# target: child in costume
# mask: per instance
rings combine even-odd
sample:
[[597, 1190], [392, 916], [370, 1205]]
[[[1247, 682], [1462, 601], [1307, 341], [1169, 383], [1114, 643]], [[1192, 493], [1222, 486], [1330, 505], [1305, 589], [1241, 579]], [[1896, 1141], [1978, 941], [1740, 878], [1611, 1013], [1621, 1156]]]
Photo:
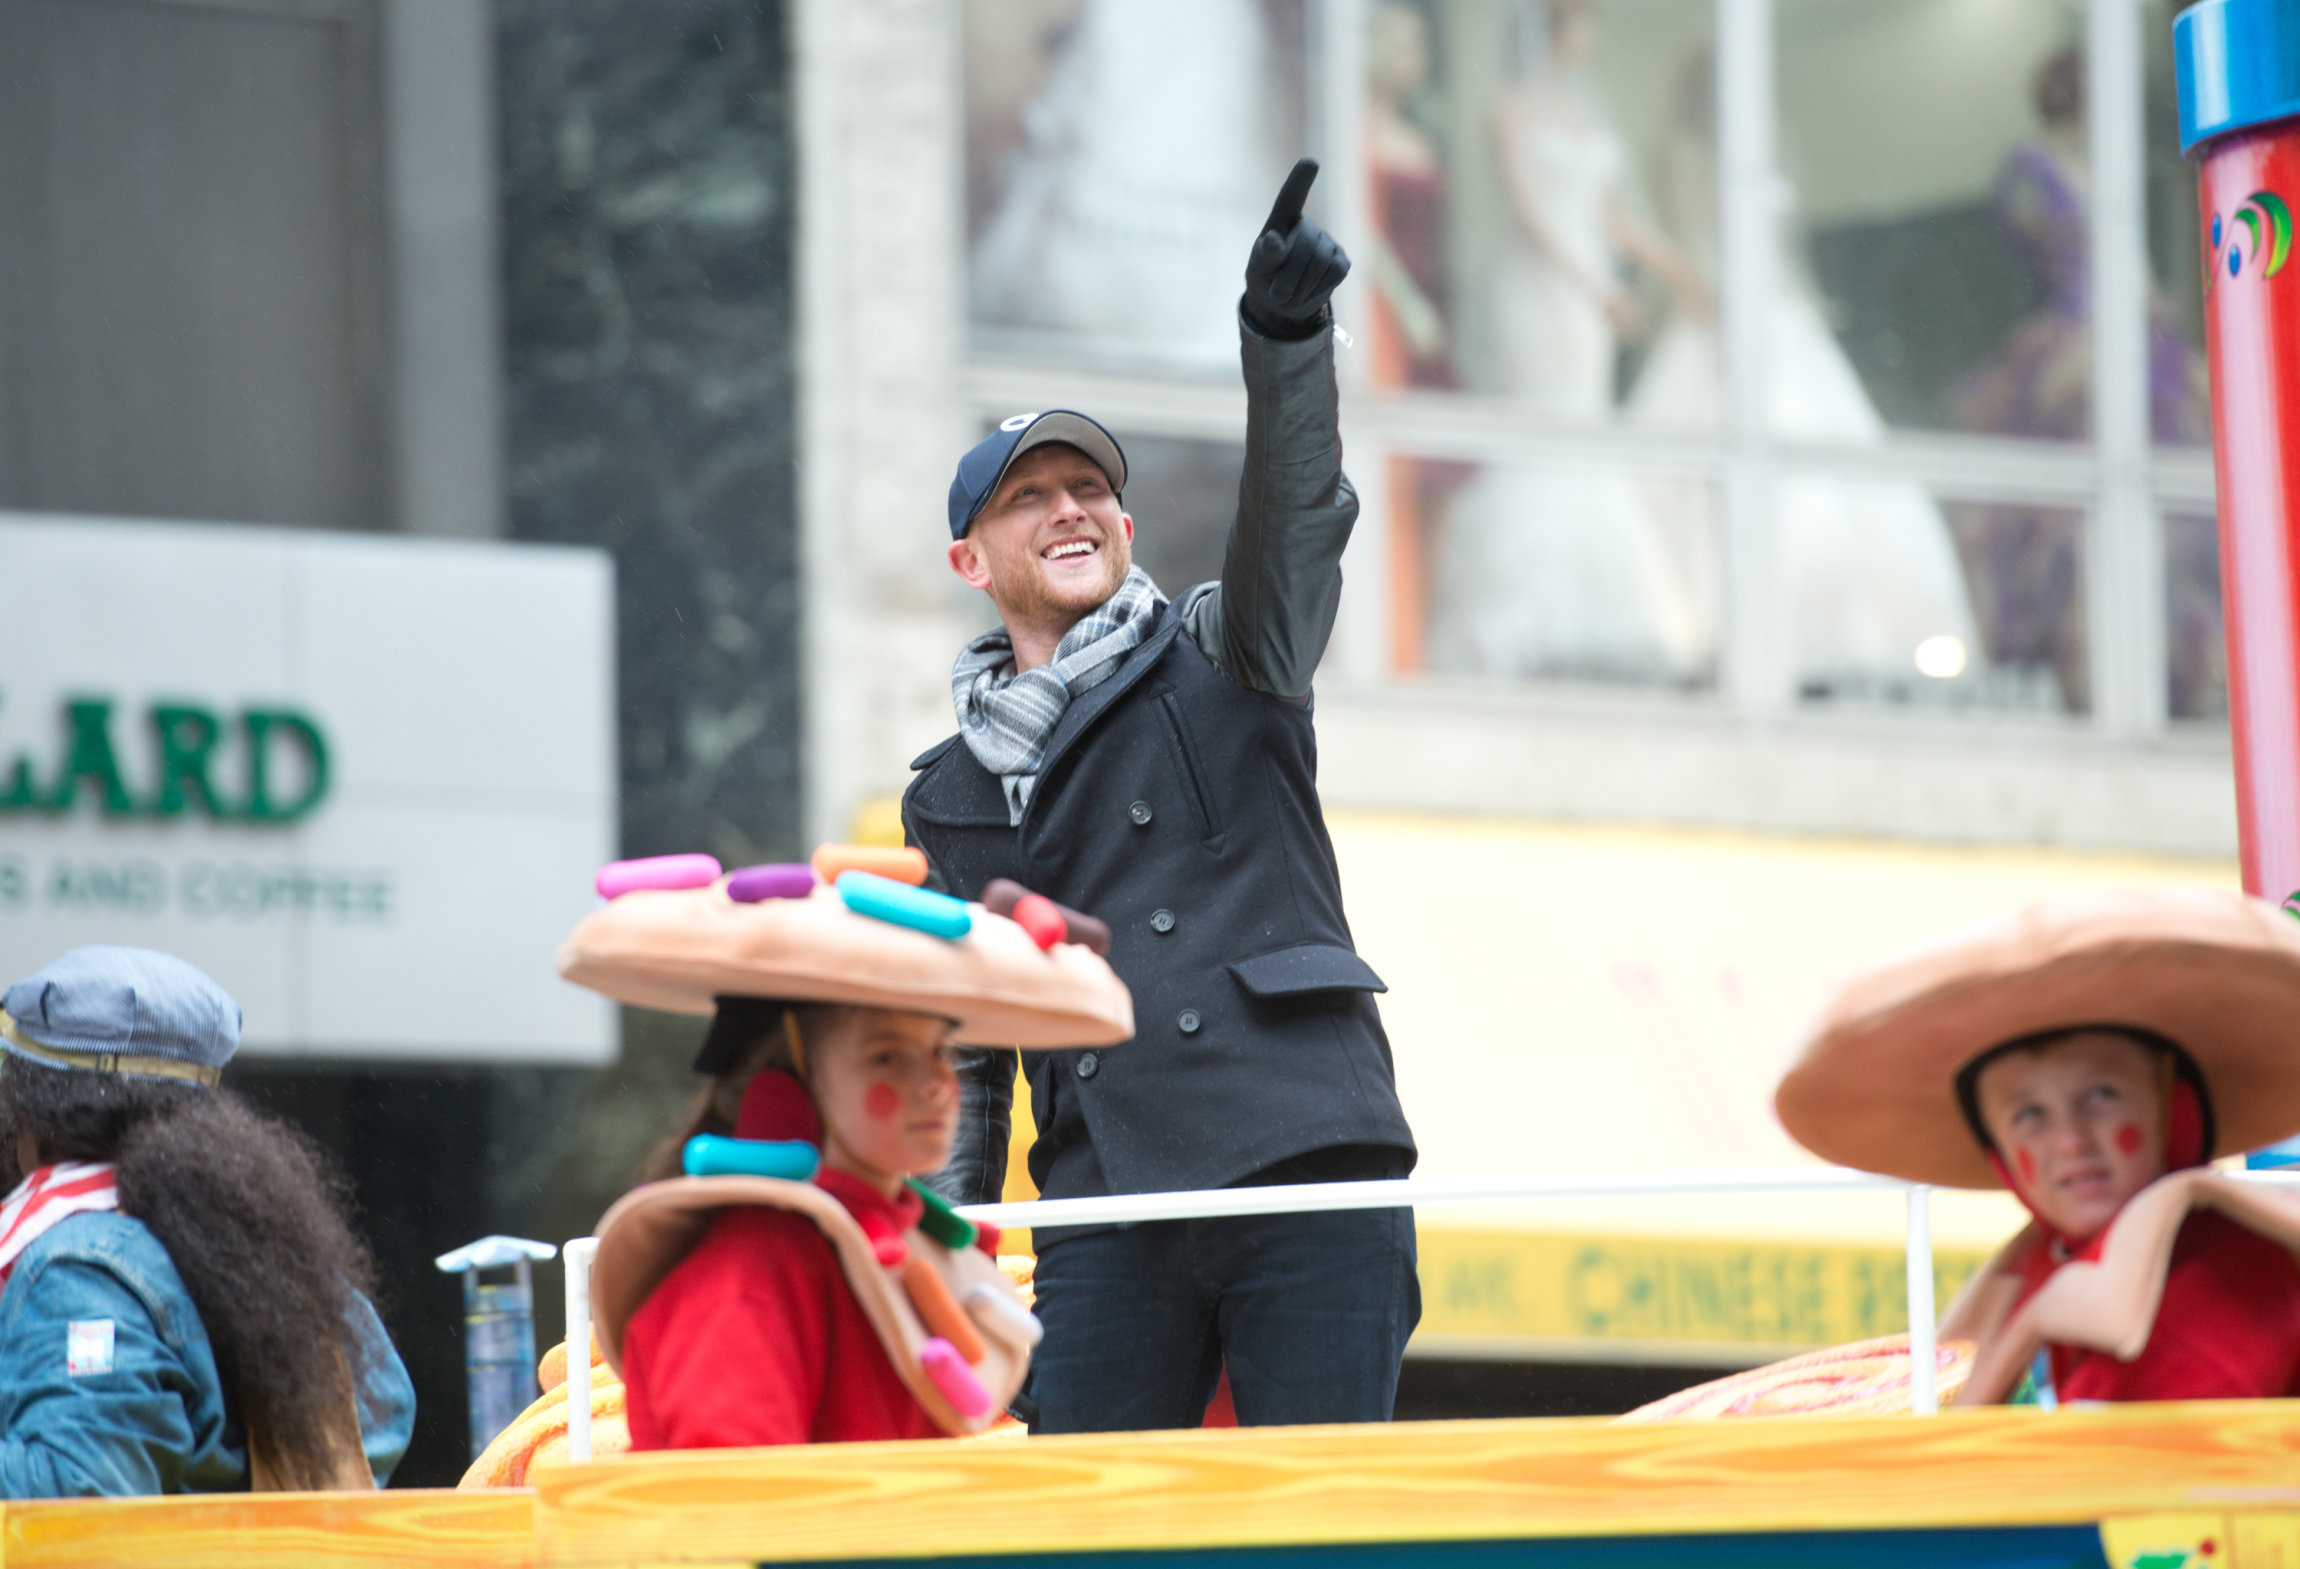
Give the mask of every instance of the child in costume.
[[2261, 901], [2206, 890], [2161, 890], [2061, 898], [1961, 930], [1871, 970], [1839, 990], [1810, 1029], [1774, 1101], [1783, 1126], [1808, 1149], [1836, 1163], [1939, 1186], [2011, 1189], [2034, 1218], [1968, 1286], [1940, 1323], [1941, 1340], [1975, 1345], [1959, 1404], [2003, 1402], [2039, 1357], [2059, 1398], [2107, 1401], [2281, 1397], [2300, 1393], [2300, 1201], [2211, 1171], [2206, 1162], [2300, 1132], [2300, 1068], [2287, 1033], [2300, 1013], [2300, 923]]
[[0, 1151], [23, 1178], [0, 1206], [0, 1494], [12, 1499], [291, 1489], [373, 1489], [387, 1480], [410, 1441], [413, 1387], [366, 1295], [374, 1265], [343, 1214], [339, 1187], [304, 1140], [252, 1110], [218, 1082], [240, 1039], [240, 1007], [205, 974], [166, 954], [127, 948], [77, 948], [0, 996]]
[[631, 1448], [639, 1450], [918, 1438], [983, 1432], [1020, 1389], [1038, 1328], [994, 1259], [996, 1232], [963, 1220], [910, 1178], [948, 1160], [959, 1104], [949, 1053], [956, 1044], [1044, 1047], [1118, 1044], [1133, 1034], [1129, 994], [1101, 959], [1073, 942], [1042, 944], [1011, 919], [942, 896], [869, 878], [853, 902], [853, 871], [835, 888], [738, 904], [723, 880], [707, 888], [629, 892], [585, 920], [561, 952], [561, 973], [623, 1001], [715, 1015], [696, 1067], [716, 1075], [682, 1141], [685, 1175], [642, 1185], [603, 1218], [591, 1282], [600, 1353], [623, 1378]]

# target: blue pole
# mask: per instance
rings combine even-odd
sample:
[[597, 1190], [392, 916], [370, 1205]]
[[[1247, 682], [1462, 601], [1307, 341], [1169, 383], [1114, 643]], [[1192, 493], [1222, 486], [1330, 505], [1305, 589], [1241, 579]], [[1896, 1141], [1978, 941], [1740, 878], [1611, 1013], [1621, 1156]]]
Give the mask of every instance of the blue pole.
[[511, 1264], [512, 1280], [495, 1283], [484, 1282], [486, 1270], [475, 1268], [464, 1273], [466, 1364], [470, 1436], [475, 1457], [538, 1397], [533, 1322], [531, 1266], [524, 1257]]

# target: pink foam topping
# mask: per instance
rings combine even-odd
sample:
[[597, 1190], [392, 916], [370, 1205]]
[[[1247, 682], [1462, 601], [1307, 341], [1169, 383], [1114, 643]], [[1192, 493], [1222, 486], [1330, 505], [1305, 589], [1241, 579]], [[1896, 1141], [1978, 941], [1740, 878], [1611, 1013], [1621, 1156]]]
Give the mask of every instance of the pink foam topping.
[[723, 874], [719, 860], [707, 854], [681, 854], [612, 862], [599, 870], [594, 885], [600, 897], [611, 899], [640, 890], [677, 890], [707, 887]]
[[727, 893], [732, 901], [740, 903], [758, 903], [766, 900], [804, 898], [812, 893], [817, 883], [816, 874], [812, 866], [804, 863], [773, 863], [746, 867], [736, 871], [728, 878]]
[[992, 1397], [954, 1346], [942, 1337], [932, 1337], [923, 1342], [920, 1351], [921, 1363], [932, 1382], [959, 1414], [970, 1419], [987, 1414], [995, 1406]]

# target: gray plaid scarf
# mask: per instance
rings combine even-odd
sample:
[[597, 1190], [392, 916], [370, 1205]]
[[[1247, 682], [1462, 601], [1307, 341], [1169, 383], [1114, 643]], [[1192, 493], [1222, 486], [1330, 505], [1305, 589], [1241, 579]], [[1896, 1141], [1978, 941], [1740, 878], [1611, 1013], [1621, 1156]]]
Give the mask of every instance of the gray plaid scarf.
[[960, 732], [973, 756], [990, 772], [1000, 776], [1013, 824], [1018, 825], [1034, 788], [1047, 741], [1071, 701], [1113, 675], [1121, 658], [1138, 645], [1166, 597], [1139, 567], [1131, 569], [1111, 598], [1082, 619], [1059, 641], [1053, 662], [1019, 675], [1014, 672], [1012, 638], [1003, 627], [970, 641], [953, 666], [952, 689]]

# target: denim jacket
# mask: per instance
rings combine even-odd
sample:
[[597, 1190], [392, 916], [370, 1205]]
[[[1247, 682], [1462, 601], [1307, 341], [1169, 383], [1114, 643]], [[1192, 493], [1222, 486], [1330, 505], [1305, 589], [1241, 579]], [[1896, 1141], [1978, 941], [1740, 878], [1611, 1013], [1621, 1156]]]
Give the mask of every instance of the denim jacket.
[[[0, 1297], [0, 1499], [142, 1495], [246, 1490], [250, 1480], [244, 1434], [226, 1404], [208, 1335], [168, 1253], [142, 1222], [115, 1212], [84, 1212], [66, 1218], [23, 1250]], [[378, 1486], [385, 1484], [411, 1439], [414, 1409], [413, 1386], [371, 1305], [359, 1297], [353, 1309], [359, 1346], [357, 1400], [363, 1447]]]

